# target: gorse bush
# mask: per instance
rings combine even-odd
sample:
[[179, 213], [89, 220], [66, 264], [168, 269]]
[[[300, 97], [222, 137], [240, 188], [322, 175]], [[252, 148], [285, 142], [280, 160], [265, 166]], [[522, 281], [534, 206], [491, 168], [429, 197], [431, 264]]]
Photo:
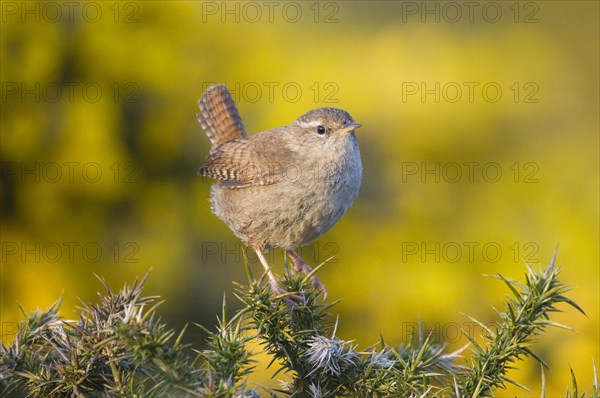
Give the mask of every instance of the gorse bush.
[[[236, 295], [244, 307], [228, 320], [225, 302], [216, 330], [207, 330], [206, 350], [198, 351], [181, 342], [185, 329], [177, 333], [167, 327], [157, 315], [156, 311], [161, 302], [157, 296], [141, 296], [145, 278], [115, 293], [103, 282], [106, 292], [95, 305], [82, 304], [77, 321], [66, 321], [57, 316], [60, 300], [43, 312], [24, 313], [25, 317], [12, 344], [0, 347], [0, 377], [4, 395], [43, 397], [189, 397], [256, 397], [260, 396], [317, 397], [353, 396], [360, 397], [432, 397], [441, 396], [468, 397], [489, 396], [513, 382], [506, 375], [523, 358], [532, 357], [546, 365], [531, 349], [536, 338], [549, 326], [568, 328], [549, 319], [561, 302], [583, 313], [579, 306], [564, 295], [570, 289], [560, 282], [554, 257], [546, 269], [536, 270], [528, 266], [524, 282], [510, 280], [500, 275], [495, 276], [506, 284], [512, 295], [498, 312], [498, 321], [491, 327], [475, 320], [487, 332], [478, 340], [465, 333], [471, 342], [469, 355], [464, 359], [462, 352], [447, 352], [445, 345], [436, 343], [421, 333], [408, 343], [390, 347], [383, 339], [376, 345], [361, 351], [357, 346], [336, 336], [337, 320], [329, 313], [335, 304], [319, 302], [320, 292], [311, 285], [308, 277], [286, 272], [279, 282], [290, 294], [275, 297], [268, 287], [248, 273], [248, 285], [238, 285]], [[263, 350], [270, 354], [281, 388], [272, 390], [258, 389], [249, 381], [254, 364], [247, 342], [257, 338]], [[582, 397], [573, 374], [565, 396]], [[599, 396], [597, 376], [589, 396]]]

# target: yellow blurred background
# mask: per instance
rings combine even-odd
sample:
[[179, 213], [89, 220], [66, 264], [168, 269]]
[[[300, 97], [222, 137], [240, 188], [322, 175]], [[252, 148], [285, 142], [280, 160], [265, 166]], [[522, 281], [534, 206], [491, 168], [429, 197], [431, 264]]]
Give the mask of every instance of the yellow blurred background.
[[[359, 200], [331, 232], [299, 252], [313, 266], [335, 254], [335, 260], [318, 272], [333, 300], [344, 299], [334, 309], [340, 316], [338, 335], [365, 348], [383, 336], [390, 345], [406, 341], [420, 319], [425, 329], [455, 350], [467, 342], [458, 332], [460, 326], [478, 336], [481, 332], [462, 312], [491, 323], [507, 291], [501, 282], [481, 275], [499, 273], [522, 280], [525, 261], [544, 267], [558, 244], [563, 281], [574, 287], [569, 296], [586, 310], [587, 318], [566, 307], [552, 319], [574, 327], [576, 331], [548, 330], [533, 348], [552, 368], [546, 375], [549, 396], [564, 394], [573, 367], [581, 388], [590, 390], [593, 375], [592, 359], [599, 356], [599, 3], [567, 1], [539, 2], [275, 2], [19, 2], [3, 1], [1, 31], [1, 238], [2, 242], [1, 291], [2, 341], [11, 341], [21, 316], [17, 302], [30, 311], [46, 307], [63, 294], [62, 316], [73, 319], [79, 300], [93, 301], [101, 287], [93, 273], [106, 278], [115, 290], [152, 269], [145, 293], [168, 299], [159, 311], [171, 327], [180, 328], [190, 321], [213, 326], [225, 291], [231, 312], [237, 307], [232, 281], [245, 282], [242, 246], [224, 224], [209, 212], [209, 184], [195, 174], [209, 150], [209, 142], [196, 120], [197, 100], [211, 83], [225, 82], [231, 90], [250, 134], [290, 122], [309, 109], [326, 106], [346, 108], [363, 127], [357, 133], [365, 170]], [[531, 388], [529, 392], [512, 386], [496, 396], [539, 396], [541, 381], [539, 364], [528, 358], [509, 377]], [[268, 386], [278, 385], [264, 366], [269, 358], [259, 357], [263, 362], [252, 381]], [[189, 328], [188, 341], [201, 348], [202, 332]], [[282, 273], [282, 254], [268, 256], [276, 272]], [[248, 253], [255, 275], [261, 271], [255, 256]]]

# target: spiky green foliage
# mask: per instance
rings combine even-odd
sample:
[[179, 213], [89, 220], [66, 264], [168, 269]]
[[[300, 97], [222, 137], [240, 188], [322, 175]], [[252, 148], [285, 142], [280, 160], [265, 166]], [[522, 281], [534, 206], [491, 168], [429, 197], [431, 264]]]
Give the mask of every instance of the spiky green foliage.
[[45, 312], [36, 312], [26, 316], [27, 320], [22, 323], [12, 345], [0, 348], [0, 372], [8, 390], [22, 390], [35, 397], [85, 396], [99, 391], [116, 396], [143, 394], [147, 396], [158, 396], [180, 392], [179, 386], [193, 386], [206, 382], [187, 356], [188, 347], [181, 344], [181, 333], [173, 343], [174, 331], [168, 330], [155, 313], [157, 297], [145, 297], [140, 294], [146, 278], [124, 288], [116, 294], [101, 280], [107, 290], [106, 295], [100, 295], [100, 303], [90, 306], [84, 303], [80, 308], [80, 321], [61, 320], [57, 315], [59, 301]]
[[335, 303], [325, 304], [319, 302], [320, 292], [310, 282], [310, 278], [287, 273], [282, 281], [283, 288], [292, 293], [279, 297], [274, 297], [267, 288], [254, 279], [249, 277], [249, 285], [240, 287], [238, 296], [245, 306], [251, 327], [257, 331], [258, 337], [265, 349], [273, 358], [272, 363], [281, 364], [275, 374], [284, 373], [286, 377], [281, 379], [282, 388], [273, 392], [281, 395], [293, 397], [326, 397], [347, 396], [370, 397], [408, 396], [428, 393], [432, 396], [441, 391], [440, 384], [433, 384], [442, 375], [448, 376], [454, 369], [452, 362], [456, 358], [455, 354], [445, 354], [442, 346], [438, 345], [427, 339], [396, 347], [387, 346], [382, 340], [380, 350], [373, 349], [362, 352], [350, 341], [344, 341], [335, 336], [336, 323], [328, 312]]
[[[248, 349], [248, 342], [255, 339], [271, 357], [274, 376], [280, 379], [282, 387], [265, 393], [272, 396], [305, 397], [428, 397], [445, 396], [468, 397], [489, 396], [512, 381], [506, 375], [517, 361], [529, 356], [544, 362], [531, 350], [536, 338], [548, 325], [567, 328], [548, 319], [562, 302], [583, 311], [564, 295], [568, 289], [559, 279], [554, 257], [548, 269], [537, 271], [529, 267], [524, 284], [498, 275], [514, 295], [507, 300], [494, 328], [479, 323], [488, 333], [479, 339], [471, 336], [471, 355], [466, 365], [459, 352], [447, 353], [444, 345], [435, 343], [420, 331], [410, 341], [394, 346], [386, 344], [382, 338], [378, 345], [359, 351], [356, 345], [336, 336], [337, 320], [328, 313], [335, 304], [319, 302], [320, 292], [310, 282], [310, 278], [286, 272], [280, 283], [290, 294], [275, 296], [267, 286], [249, 275], [248, 285], [239, 285], [236, 294], [245, 306], [228, 320], [225, 302], [215, 330], [207, 330], [206, 348], [199, 352], [180, 342], [185, 329], [176, 336], [157, 316], [158, 298], [140, 295], [145, 279], [114, 293], [107, 286], [97, 305], [81, 305], [79, 321], [65, 321], [58, 316], [59, 301], [44, 312], [27, 313], [12, 344], [0, 346], [0, 381], [3, 395], [22, 393], [32, 397], [90, 396], [126, 397], [259, 397], [259, 392], [248, 379], [253, 369], [252, 353]], [[583, 397], [573, 374], [570, 386], [565, 397]], [[597, 376], [590, 396], [599, 396]], [[545, 396], [545, 376], [543, 372], [541, 395]]]
[[246, 384], [245, 377], [253, 371], [251, 354], [246, 347], [246, 343], [254, 337], [246, 335], [247, 327], [242, 325], [242, 316], [243, 312], [239, 312], [232, 320], [227, 321], [226, 307], [224, 298], [221, 318], [217, 319], [218, 323], [217, 330], [213, 332], [199, 325], [208, 335], [206, 342], [209, 347], [200, 353], [209, 366], [211, 385], [206, 386], [195, 392], [196, 395], [212, 397], [253, 396], [254, 390], [244, 388]]
[[556, 304], [566, 303], [585, 315], [584, 311], [574, 302], [564, 295], [570, 288], [558, 281], [559, 268], [555, 266], [556, 252], [546, 270], [537, 271], [527, 264], [528, 271], [525, 284], [507, 278], [499, 274], [495, 277], [503, 281], [514, 295], [505, 302], [503, 311], [497, 311], [500, 318], [494, 330], [480, 323], [487, 333], [484, 337], [484, 345], [467, 335], [473, 344], [471, 364], [461, 375], [458, 389], [461, 396], [488, 396], [493, 389], [503, 388], [506, 383], [518, 384], [506, 376], [508, 371], [514, 367], [513, 363], [523, 357], [530, 356], [538, 360], [545, 366], [547, 365], [532, 351], [531, 347], [537, 337], [548, 326], [572, 329], [549, 319], [550, 314], [557, 311]]

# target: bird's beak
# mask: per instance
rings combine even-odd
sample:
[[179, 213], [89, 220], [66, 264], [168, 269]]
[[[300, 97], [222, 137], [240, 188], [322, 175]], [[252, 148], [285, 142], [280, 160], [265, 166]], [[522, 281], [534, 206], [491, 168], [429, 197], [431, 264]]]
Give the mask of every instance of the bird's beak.
[[358, 123], [354, 122], [346, 126], [342, 129], [339, 131], [342, 133], [346, 133], [354, 130], [361, 127], [362, 125]]

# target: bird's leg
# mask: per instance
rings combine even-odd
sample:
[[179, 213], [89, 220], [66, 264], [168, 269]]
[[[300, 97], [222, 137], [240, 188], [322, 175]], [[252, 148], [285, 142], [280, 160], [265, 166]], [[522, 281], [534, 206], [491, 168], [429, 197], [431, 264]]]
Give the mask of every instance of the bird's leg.
[[259, 259], [265, 270], [270, 282], [272, 291], [275, 295], [279, 295], [287, 292], [281, 287], [279, 283], [276, 279], [267, 262], [261, 250], [257, 248], [254, 248], [255, 252], [256, 252]]
[[[292, 260], [294, 269], [296, 272], [300, 272], [306, 275], [310, 274], [313, 270], [295, 251], [290, 249], [291, 250], [286, 250], [287, 253]], [[320, 282], [316, 275], [312, 274], [310, 278], [312, 285], [316, 288], [322, 291], [324, 301], [327, 297], [327, 290], [325, 286]]]

